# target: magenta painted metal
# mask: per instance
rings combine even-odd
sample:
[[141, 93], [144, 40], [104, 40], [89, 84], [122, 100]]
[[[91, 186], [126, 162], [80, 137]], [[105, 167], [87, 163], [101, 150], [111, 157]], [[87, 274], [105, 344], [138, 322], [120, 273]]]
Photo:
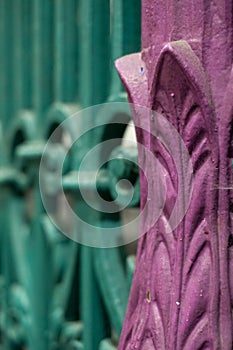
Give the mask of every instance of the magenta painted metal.
[[[169, 154], [150, 134], [137, 131], [138, 142], [150, 148], [158, 159], [166, 163], [168, 192], [163, 213], [157, 222], [139, 241], [136, 266], [128, 307], [119, 345], [119, 350], [137, 349], [142, 350], [202, 350], [222, 349], [231, 350], [233, 346], [232, 336], [233, 332], [232, 316], [233, 294], [233, 243], [231, 214], [232, 210], [232, 171], [233, 143], [232, 136], [233, 94], [232, 51], [233, 47], [232, 32], [232, 0], [142, 0], [142, 52], [124, 57], [118, 60], [116, 65], [129, 96], [130, 102], [148, 107], [164, 114], [169, 121], [175, 126], [188, 148], [194, 169], [193, 192], [189, 208], [182, 222], [171, 234], [167, 234], [164, 223], [169, 217], [177, 195], [176, 170]], [[156, 126], [148, 114], [140, 115], [134, 114], [137, 125], [147, 125], [152, 133]], [[142, 208], [146, 202], [146, 179], [141, 177]], [[144, 154], [138, 154], [141, 168], [150, 167]], [[151, 200], [151, 206], [156, 207], [156, 192]], [[156, 182], [158, 180], [152, 176], [148, 181]]]

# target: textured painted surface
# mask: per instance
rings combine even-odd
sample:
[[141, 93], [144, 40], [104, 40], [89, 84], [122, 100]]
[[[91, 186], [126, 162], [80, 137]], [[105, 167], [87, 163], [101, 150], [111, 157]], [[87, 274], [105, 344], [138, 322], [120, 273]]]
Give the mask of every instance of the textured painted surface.
[[[194, 169], [193, 180], [193, 192], [190, 205], [185, 217], [178, 227], [170, 234], [166, 233], [165, 224], [171, 213], [177, 196], [178, 188], [175, 168], [170, 155], [158, 141], [148, 134], [138, 133], [138, 141], [151, 149], [158, 159], [165, 165], [167, 188], [167, 197], [163, 212], [157, 223], [140, 239], [137, 256], [135, 273], [125, 320], [119, 346], [120, 350], [138, 349], [142, 350], [155, 349], [185, 350], [210, 349], [232, 349], [232, 224], [231, 220], [232, 176], [232, 104], [233, 82], [231, 73], [232, 67], [232, 2], [223, 0], [213, 1], [178, 1], [142, 0], [142, 52], [121, 58], [115, 63], [127, 91], [131, 102], [149, 107], [164, 115], [178, 131], [188, 148]], [[135, 113], [136, 124], [149, 126], [151, 132], [156, 129], [155, 121], [148, 115], [140, 116]], [[141, 181], [142, 207], [145, 202], [146, 183], [142, 176]], [[139, 154], [139, 160], [142, 168], [150, 166], [143, 154]], [[151, 200], [151, 206], [157, 208], [156, 192]], [[148, 179], [156, 184], [156, 178]]]

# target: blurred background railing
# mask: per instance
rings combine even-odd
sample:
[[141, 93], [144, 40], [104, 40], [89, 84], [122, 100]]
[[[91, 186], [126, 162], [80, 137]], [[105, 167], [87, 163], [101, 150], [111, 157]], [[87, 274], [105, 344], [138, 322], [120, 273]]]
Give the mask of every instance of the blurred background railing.
[[[140, 0], [0, 0], [0, 143], [0, 193], [1, 209], [0, 213], [1, 241], [0, 289], [1, 303], [0, 315], [1, 349], [33, 350], [62, 349], [108, 350], [116, 349], [124, 317], [134, 266], [135, 243], [108, 249], [92, 248], [76, 243], [62, 235], [49, 219], [42, 205], [39, 186], [39, 165], [46, 141], [59, 124], [74, 113], [92, 105], [115, 101], [126, 102], [126, 97], [114, 66], [114, 60], [123, 55], [140, 50]], [[81, 149], [71, 153], [69, 161], [64, 173], [64, 189], [74, 208], [81, 211], [91, 221], [110, 222], [110, 226], [119, 225], [130, 215], [134, 216], [139, 206], [139, 199], [128, 209], [118, 214], [97, 215], [84, 204], [76, 188], [74, 179], [83, 156], [91, 147], [108, 138], [122, 139], [114, 153], [128, 151], [123, 137], [127, 132], [127, 127], [108, 126], [83, 138]], [[55, 190], [52, 194], [52, 200], [56, 205], [54, 209], [65, 225], [69, 224], [58, 195]], [[116, 111], [106, 117], [111, 122], [117, 114], [124, 114], [126, 123], [130, 123], [131, 117], [129, 109]], [[64, 129], [56, 143], [69, 144], [69, 132]], [[119, 167], [114, 165], [105, 169], [105, 175]], [[59, 155], [55, 152], [51, 157], [58, 161]], [[107, 197], [112, 195], [108, 183]]]

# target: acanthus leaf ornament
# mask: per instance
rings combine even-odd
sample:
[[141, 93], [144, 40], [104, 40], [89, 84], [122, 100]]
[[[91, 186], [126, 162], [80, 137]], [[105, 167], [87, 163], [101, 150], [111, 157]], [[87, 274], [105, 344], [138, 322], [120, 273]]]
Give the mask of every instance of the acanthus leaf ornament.
[[[178, 132], [188, 150], [193, 167], [192, 182], [193, 189], [190, 203], [185, 203], [185, 195], [192, 185], [186, 180], [189, 174], [185, 170], [185, 157], [178, 141], [172, 155], [154, 135], [159, 126], [157, 118], [148, 118], [150, 133], [142, 137], [142, 133], [138, 133], [138, 142], [147, 144], [164, 169], [160, 176], [166, 178], [167, 192], [166, 202], [162, 214], [157, 222], [140, 240], [138, 250], [136, 268], [127, 312], [120, 341], [119, 349], [180, 349], [218, 349], [221, 341], [219, 318], [221, 312], [219, 308], [220, 286], [216, 281], [226, 277], [220, 276], [219, 255], [219, 241], [218, 212], [218, 169], [219, 157], [218, 153], [217, 124], [207, 77], [200, 61], [187, 42], [177, 41], [166, 45], [159, 56], [152, 85], [147, 96], [142, 97], [142, 101], [132, 98], [135, 85], [130, 87], [131, 81], [126, 78], [122, 79], [131, 97], [130, 102], [146, 105], [165, 117]], [[175, 167], [173, 162], [174, 154], [180, 158], [179, 165]], [[141, 154], [141, 167], [150, 167]], [[155, 192], [150, 205], [156, 207], [156, 194]], [[168, 138], [169, 132], [165, 129], [160, 138]], [[141, 182], [142, 192], [144, 187], [142, 177]], [[172, 232], [168, 232], [167, 227], [172, 227]], [[135, 112], [134, 118], [139, 119]], [[153, 177], [154, 182], [159, 180]]]

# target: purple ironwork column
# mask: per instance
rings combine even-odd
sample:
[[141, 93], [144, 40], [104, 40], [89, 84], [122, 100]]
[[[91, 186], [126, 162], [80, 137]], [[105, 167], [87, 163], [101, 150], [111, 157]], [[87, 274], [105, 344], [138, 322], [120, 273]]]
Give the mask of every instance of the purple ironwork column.
[[[163, 166], [163, 174], [167, 187], [166, 199], [162, 214], [155, 224], [139, 240], [136, 267], [127, 311], [118, 350], [140, 349], [177, 350], [232, 349], [233, 262], [232, 207], [232, 183], [233, 133], [232, 118], [233, 112], [232, 33], [232, 0], [142, 0], [142, 52], [124, 57], [116, 61], [117, 68], [129, 95], [130, 102], [145, 106], [165, 116], [169, 123], [175, 127], [187, 147], [193, 167], [193, 191], [187, 212], [180, 224], [169, 234], [166, 228], [173, 211], [182, 183], [177, 181], [177, 171], [171, 155], [165, 147], [151, 135], [156, 133], [156, 119], [150, 117], [149, 113], [139, 114], [134, 112], [135, 124], [149, 127], [149, 133], [137, 130], [138, 141], [150, 149], [156, 158]], [[156, 188], [156, 179], [152, 173], [150, 178], [141, 177], [141, 206], [145, 207], [147, 180]], [[151, 167], [145, 155], [139, 152], [139, 161], [142, 169]], [[150, 207], [157, 209], [156, 190], [150, 201]], [[142, 218], [141, 229], [144, 223]]]

